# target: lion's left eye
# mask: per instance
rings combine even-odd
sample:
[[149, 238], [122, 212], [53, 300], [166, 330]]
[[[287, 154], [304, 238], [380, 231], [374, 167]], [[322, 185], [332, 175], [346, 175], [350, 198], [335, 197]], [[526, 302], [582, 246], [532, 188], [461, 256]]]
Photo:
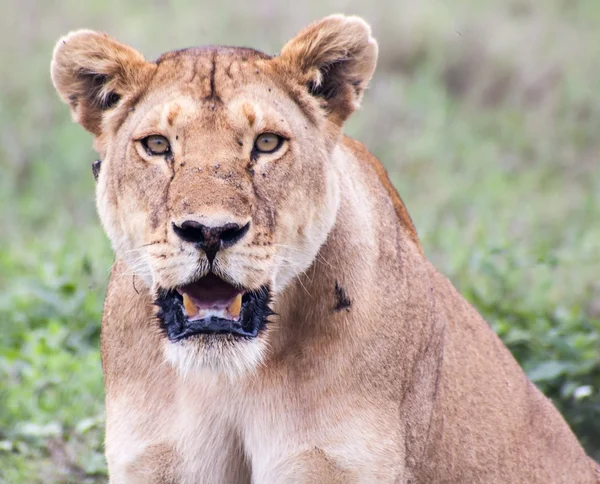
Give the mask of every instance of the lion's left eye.
[[278, 150], [281, 146], [284, 140], [281, 136], [273, 133], [265, 133], [258, 136], [255, 141], [254, 146], [254, 150], [259, 153], [272, 153]]
[[158, 135], [151, 135], [141, 140], [142, 144], [146, 150], [150, 155], [162, 155], [170, 153], [170, 144], [168, 140], [164, 136]]

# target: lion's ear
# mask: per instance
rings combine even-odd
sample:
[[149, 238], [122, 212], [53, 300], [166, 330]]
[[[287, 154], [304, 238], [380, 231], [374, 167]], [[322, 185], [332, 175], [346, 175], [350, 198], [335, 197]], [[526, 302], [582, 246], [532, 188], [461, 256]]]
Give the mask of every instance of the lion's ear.
[[155, 65], [147, 62], [139, 52], [112, 39], [108, 35], [88, 30], [80, 30], [71, 33], [60, 39], [55, 48], [51, 65], [51, 75], [54, 86], [63, 100], [70, 105], [74, 119], [86, 129], [96, 135], [102, 134], [102, 120], [104, 112], [116, 106], [126, 96], [139, 91], [147, 83]]
[[377, 43], [371, 36], [371, 30], [368, 24], [360, 18], [353, 16], [333, 15], [311, 24], [285, 45], [279, 59], [309, 90], [314, 95], [322, 98], [330, 115], [331, 120], [341, 125], [359, 105], [363, 94], [375, 70], [378, 51]]

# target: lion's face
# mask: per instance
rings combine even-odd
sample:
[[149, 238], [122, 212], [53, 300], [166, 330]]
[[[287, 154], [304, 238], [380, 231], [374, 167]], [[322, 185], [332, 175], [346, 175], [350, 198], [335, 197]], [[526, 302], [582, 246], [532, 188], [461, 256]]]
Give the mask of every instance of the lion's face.
[[[143, 280], [156, 301], [158, 319], [166, 336], [167, 354], [181, 366], [207, 366], [235, 372], [256, 366], [265, 347], [271, 305], [299, 273], [309, 268], [335, 222], [338, 203], [338, 167], [333, 161], [341, 126], [358, 101], [374, 67], [376, 48], [363, 21], [333, 16], [305, 30], [285, 47], [280, 58], [271, 58], [253, 50], [230, 48], [199, 48], [165, 54], [155, 63], [146, 62], [137, 52], [101, 34], [82, 30], [66, 37], [56, 48], [52, 72], [57, 91], [70, 103], [77, 120], [96, 135], [96, 147], [102, 156], [97, 185], [98, 212], [118, 258], [127, 261], [133, 275]], [[338, 46], [339, 42], [320, 38], [325, 27], [331, 28], [338, 37], [352, 36], [352, 45]]]
[[[190, 50], [161, 60], [143, 98], [107, 143], [107, 149], [98, 180], [97, 197], [100, 216], [118, 256], [126, 260], [136, 275], [145, 279], [157, 299], [163, 326], [172, 342], [190, 341], [196, 346], [212, 340], [211, 349], [222, 339], [252, 346], [266, 324], [269, 304], [295, 276], [309, 267], [334, 222], [337, 202], [336, 181], [329, 160], [334, 141], [320, 134], [321, 125], [310, 120], [275, 78], [268, 60], [250, 51]], [[230, 337], [213, 337], [216, 332]]]
[[114, 135], [105, 137], [107, 148], [100, 172], [97, 189], [99, 213], [118, 256], [130, 262], [132, 270], [156, 290], [170, 290], [182, 287], [211, 273], [246, 291], [269, 289], [276, 293], [282, 290], [291, 279], [311, 263], [333, 222], [336, 208], [335, 180], [329, 160], [336, 140], [322, 135], [323, 125], [320, 119], [312, 121], [276, 80], [270, 61], [250, 50], [187, 50], [169, 55], [160, 61], [145, 94]]

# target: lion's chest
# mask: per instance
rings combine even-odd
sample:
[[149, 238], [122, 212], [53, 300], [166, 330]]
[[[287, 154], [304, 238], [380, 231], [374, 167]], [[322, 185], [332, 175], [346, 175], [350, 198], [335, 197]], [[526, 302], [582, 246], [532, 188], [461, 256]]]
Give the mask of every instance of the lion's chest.
[[[176, 391], [177, 397], [171, 406], [154, 405], [153, 415], [146, 414], [144, 421], [133, 422], [124, 411], [106, 416], [113, 422], [107, 429], [107, 446], [112, 456], [111, 469], [121, 469], [128, 482], [136, 482], [133, 472], [143, 476], [139, 482], [150, 482], [157, 476], [169, 483], [164, 475], [172, 475], [173, 482], [224, 483], [277, 482], [289, 472], [300, 473], [318, 468], [325, 472], [338, 472], [347, 477], [347, 482], [387, 482], [390, 478], [403, 474], [398, 463], [403, 461], [402, 432], [389, 426], [395, 409], [381, 405], [375, 408], [360, 398], [328, 394], [316, 395], [313, 388], [284, 384], [276, 388], [264, 386], [261, 392], [242, 391], [238, 388], [223, 388], [218, 384], [186, 378], [185, 385]], [[110, 430], [119, 427], [125, 432], [118, 436]]]

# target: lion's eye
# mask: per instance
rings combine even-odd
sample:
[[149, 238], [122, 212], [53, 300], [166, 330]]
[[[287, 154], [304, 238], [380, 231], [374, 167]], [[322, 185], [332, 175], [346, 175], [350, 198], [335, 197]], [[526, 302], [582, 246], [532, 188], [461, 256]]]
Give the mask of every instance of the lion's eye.
[[283, 138], [273, 133], [264, 133], [257, 137], [254, 145], [254, 149], [259, 153], [272, 153], [279, 149], [283, 142]]
[[151, 155], [162, 155], [170, 153], [170, 145], [168, 140], [164, 136], [156, 135], [151, 135], [141, 140], [141, 141], [147, 152]]

